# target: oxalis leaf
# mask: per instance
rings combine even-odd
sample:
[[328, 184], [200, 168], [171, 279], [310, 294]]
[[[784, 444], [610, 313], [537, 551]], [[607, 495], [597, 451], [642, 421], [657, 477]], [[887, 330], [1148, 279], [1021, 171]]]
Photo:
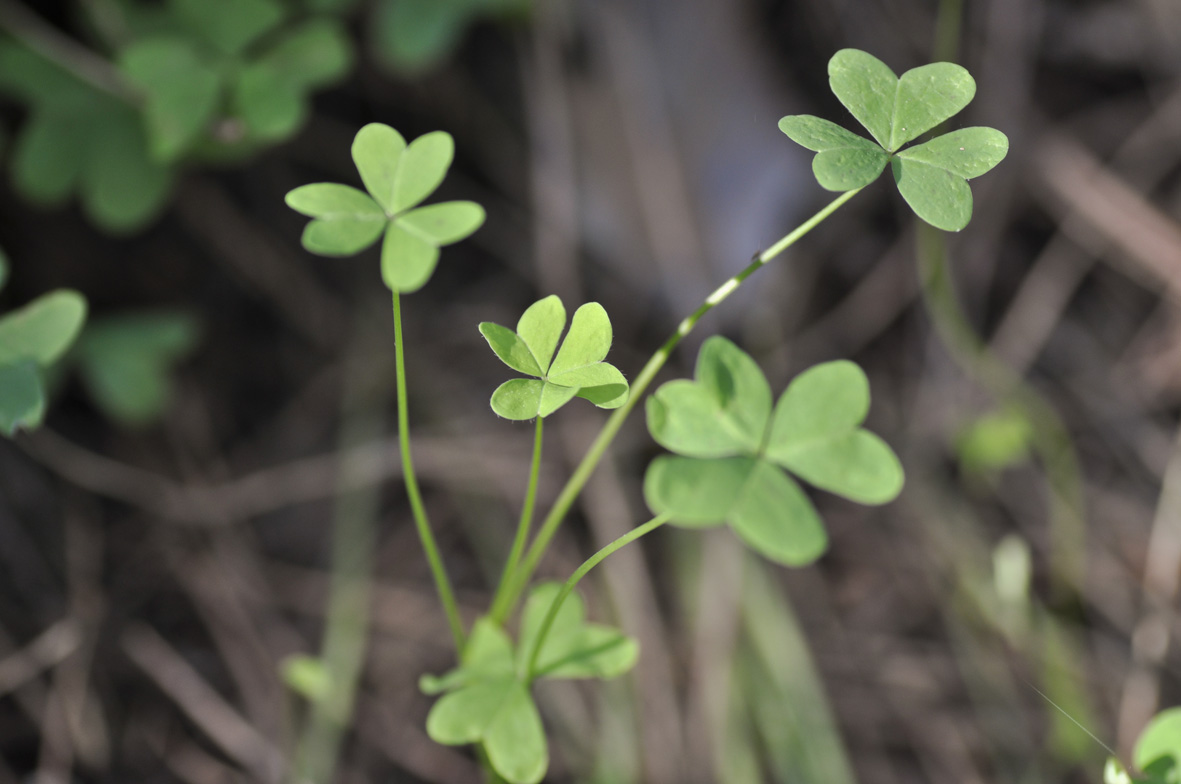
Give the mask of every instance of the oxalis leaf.
[[1159, 713], [1151, 720], [1138, 739], [1133, 752], [1133, 763], [1148, 776], [1147, 781], [1152, 782], [1176, 781], [1177, 772], [1181, 767], [1181, 708], [1170, 708]]
[[612, 330], [606, 311], [597, 303], [586, 303], [576, 311], [560, 348], [558, 343], [566, 323], [566, 311], [559, 298], [552, 295], [532, 304], [519, 319], [516, 331], [490, 322], [482, 322], [478, 328], [493, 350], [510, 368], [536, 378], [511, 380], [502, 384], [493, 394], [490, 405], [498, 415], [513, 420], [526, 420], [548, 416], [576, 396], [589, 400], [600, 408], [610, 409], [619, 407], [627, 400], [628, 382], [617, 368], [603, 361], [612, 342]]
[[870, 141], [826, 120], [806, 114], [781, 118], [779, 128], [792, 140], [816, 153], [812, 167], [820, 186], [833, 191], [848, 191], [871, 184], [890, 162], [900, 192], [917, 216], [940, 229], [957, 232], [968, 224], [972, 210], [972, 196], [966, 181], [986, 173], [1006, 156], [1009, 141], [1002, 132], [986, 127], [962, 128], [908, 149], [898, 149], [961, 111], [975, 95], [975, 82], [965, 69], [952, 63], [936, 63], [909, 70], [899, 78], [883, 63], [867, 53], [852, 49], [839, 50], [829, 62], [830, 87], [842, 103], [877, 141]]
[[869, 407], [868, 381], [855, 364], [841, 360], [816, 366], [796, 377], [772, 409], [770, 388], [755, 362], [726, 338], [713, 336], [702, 345], [693, 380], [667, 382], [647, 402], [648, 427], [655, 440], [678, 455], [659, 457], [650, 464], [644, 483], [645, 498], [655, 514], [670, 513], [672, 523], [688, 527], [708, 527], [727, 523], [749, 546], [772, 560], [789, 565], [803, 565], [819, 557], [827, 546], [827, 535], [811, 502], [785, 469], [813, 485], [861, 503], [880, 504], [893, 499], [901, 489], [904, 473], [894, 453], [881, 439], [860, 427]]
[[535, 673], [525, 673], [542, 625], [562, 585], [549, 582], [536, 587], [529, 596], [522, 616], [520, 644], [515, 651], [508, 635], [487, 616], [475, 623], [459, 667], [441, 676], [423, 676], [419, 687], [429, 695], [442, 694], [427, 716], [427, 733], [434, 741], [448, 745], [481, 743], [495, 771], [511, 784], [535, 784], [543, 778], [548, 767], [548, 750], [542, 724], [528, 685], [536, 678], [560, 679], [613, 678], [630, 670], [638, 657], [638, 643], [612, 627], [586, 622], [583, 601], [572, 592], [561, 606], [543, 642]]
[[302, 240], [305, 248], [314, 253], [331, 256], [355, 255], [383, 237], [381, 261], [383, 281], [392, 291], [406, 293], [418, 290], [428, 281], [438, 261], [440, 247], [463, 240], [481, 226], [486, 214], [481, 206], [467, 200], [417, 206], [440, 185], [453, 158], [454, 146], [450, 135], [441, 131], [429, 133], [408, 144], [395, 129], [375, 122], [360, 129], [353, 142], [352, 155], [368, 194], [347, 185], [318, 183], [298, 187], [287, 194], [286, 201], [291, 208], [314, 219], [305, 229]]

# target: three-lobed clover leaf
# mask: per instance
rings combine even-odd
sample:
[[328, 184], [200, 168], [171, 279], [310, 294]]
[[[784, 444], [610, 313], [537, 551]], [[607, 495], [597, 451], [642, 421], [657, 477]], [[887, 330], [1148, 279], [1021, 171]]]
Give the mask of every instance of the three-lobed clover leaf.
[[1142, 732], [1133, 750], [1133, 762], [1147, 777], [1143, 779], [1132, 779], [1147, 784], [1166, 784], [1166, 782], [1176, 782], [1181, 774], [1181, 708], [1174, 707], [1160, 712], [1152, 719]]
[[551, 295], [531, 305], [519, 319], [516, 332], [491, 322], [482, 322], [478, 328], [497, 356], [511, 368], [536, 378], [508, 380], [493, 392], [491, 406], [498, 415], [513, 420], [526, 420], [548, 416], [575, 397], [581, 397], [604, 409], [616, 408], [627, 402], [628, 382], [617, 368], [604, 361], [612, 341], [612, 328], [605, 310], [597, 303], [585, 303], [575, 313], [568, 332], [559, 349], [558, 343], [566, 323], [566, 312], [560, 298]]
[[677, 455], [659, 457], [650, 464], [644, 480], [644, 495], [654, 513], [671, 515], [671, 522], [687, 527], [712, 527], [727, 522], [743, 541], [768, 558], [787, 565], [802, 565], [817, 559], [827, 547], [827, 536], [818, 514], [800, 486], [783, 469], [817, 487], [865, 504], [883, 504], [899, 494], [904, 475], [897, 457], [880, 438], [860, 427], [869, 409], [869, 384], [861, 369], [849, 361], [821, 363], [796, 377], [773, 406], [770, 387], [756, 363], [728, 339], [717, 336], [707, 339], [699, 354], [694, 379], [666, 382], [647, 402], [648, 427], [654, 439]]
[[352, 157], [368, 193], [344, 184], [318, 183], [298, 187], [287, 194], [286, 203], [295, 210], [314, 219], [305, 229], [301, 240], [308, 251], [327, 256], [349, 256], [362, 251], [384, 235], [381, 256], [382, 279], [393, 292], [413, 293], [427, 283], [437, 264], [440, 246], [455, 243], [470, 235], [484, 222], [484, 208], [472, 201], [452, 201], [418, 207], [440, 184], [452, 162], [455, 148], [451, 136], [442, 130], [426, 134], [408, 144], [394, 128], [378, 123], [371, 123], [358, 131], [352, 146]]
[[986, 173], [1004, 159], [1008, 149], [1008, 137], [993, 128], [975, 127], [956, 130], [907, 149], [898, 149], [961, 111], [975, 95], [975, 82], [963, 67], [950, 63], [935, 63], [909, 70], [900, 77], [878, 59], [860, 50], [842, 49], [831, 58], [828, 68], [831, 90], [855, 118], [871, 133], [876, 143], [855, 134], [827, 120], [809, 115], [785, 116], [778, 127], [795, 142], [816, 153], [812, 167], [820, 186], [833, 191], [849, 191], [874, 182], [889, 163], [902, 196], [919, 217], [942, 230], [959, 231], [967, 225], [972, 213], [972, 193], [966, 181]]
[[58, 290], [45, 295], [0, 319], [0, 433], [11, 437], [20, 428], [33, 428], [40, 424], [45, 414], [45, 393], [40, 370], [60, 357], [75, 339], [85, 319], [87, 307], [85, 299], [77, 292], [70, 290]]
[[638, 643], [614, 628], [586, 622], [583, 601], [575, 592], [569, 595], [558, 611], [539, 652], [536, 672], [526, 672], [540, 631], [552, 603], [563, 587], [556, 582], [538, 585], [529, 595], [522, 617], [520, 640], [515, 652], [509, 635], [488, 617], [480, 618], [473, 628], [458, 668], [438, 677], [424, 675], [419, 686], [427, 695], [443, 694], [427, 716], [427, 733], [434, 741], [448, 745], [481, 743], [495, 771], [511, 784], [538, 784], [548, 768], [548, 748], [540, 717], [529, 688], [534, 679], [613, 678], [630, 670], [638, 655]]

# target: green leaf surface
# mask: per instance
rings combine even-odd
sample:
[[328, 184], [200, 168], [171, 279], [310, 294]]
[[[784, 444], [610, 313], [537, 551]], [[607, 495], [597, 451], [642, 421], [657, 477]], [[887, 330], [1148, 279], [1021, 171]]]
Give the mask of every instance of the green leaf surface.
[[171, 399], [173, 386], [171, 374], [173, 365], [196, 347], [200, 331], [195, 320], [184, 313], [159, 313], [140, 313], [102, 318], [89, 324], [78, 342], [76, 353], [83, 380], [95, 401], [107, 416], [127, 426], [139, 427], [158, 419]]
[[67, 199], [77, 186], [82, 174], [89, 145], [87, 114], [53, 110], [35, 109], [21, 129], [13, 150], [12, 171], [14, 185], [21, 196], [37, 204], [56, 205]]
[[546, 381], [543, 385], [537, 409], [536, 416], [548, 417], [572, 399], [579, 391], [577, 387], [566, 387]]
[[670, 523], [686, 527], [711, 527], [724, 523], [736, 505], [743, 488], [757, 461], [753, 458], [739, 457], [704, 459], [665, 455], [657, 458], [650, 463], [645, 475], [643, 490], [646, 502], [654, 513], [671, 515]]
[[529, 347], [543, 374], [548, 372], [566, 322], [566, 311], [560, 299], [555, 295], [550, 295], [532, 304], [521, 316], [517, 325], [517, 332]]
[[11, 438], [18, 429], [32, 429], [38, 426], [43, 419], [45, 411], [45, 396], [39, 372], [34, 362], [25, 360], [0, 365], [0, 432]]
[[852, 148], [877, 147], [870, 141], [830, 121], [810, 115], [789, 115], [780, 119], [778, 126], [782, 132], [795, 142], [806, 148], [815, 152]]
[[592, 302], [583, 305], [577, 309], [571, 321], [570, 328], [547, 373], [553, 378], [574, 370], [602, 361], [608, 353], [612, 340], [612, 331], [609, 318], [600, 303]]
[[545, 382], [538, 379], [518, 379], [503, 382], [493, 393], [490, 403], [494, 412], [501, 417], [515, 421], [531, 420], [537, 417]]
[[288, 75], [266, 62], [256, 62], [244, 66], [238, 74], [233, 86], [233, 108], [250, 135], [256, 139], [273, 142], [284, 139], [295, 133], [306, 119], [308, 108], [302, 88], [291, 80]]
[[479, 330], [498, 357], [511, 368], [525, 374], [539, 377], [544, 375], [526, 341], [517, 333], [507, 328], [491, 322], [481, 322], [479, 326]]
[[1174, 766], [1181, 767], [1181, 708], [1170, 708], [1159, 713], [1151, 720], [1141, 734], [1134, 748], [1133, 761], [1136, 766], [1145, 771], [1163, 759], [1171, 760]]
[[[586, 622], [584, 601], [573, 591], [563, 602], [547, 635], [537, 659], [537, 676], [554, 679], [613, 678], [630, 671], [638, 657], [638, 643], [618, 630], [607, 626]], [[548, 582], [534, 588], [526, 602], [522, 617], [517, 669], [522, 671], [528, 663], [524, 658], [531, 656], [541, 627], [552, 603], [562, 589], [561, 583]]]
[[176, 15], [194, 32], [201, 36], [208, 44], [226, 54], [234, 55], [239, 54], [251, 43], [278, 25], [286, 15], [283, 5], [275, 0], [169, 0]]
[[938, 167], [964, 179], [972, 179], [989, 171], [1004, 159], [1008, 150], [1008, 139], [1002, 132], [986, 127], [972, 127], [949, 132], [924, 143], [898, 152], [898, 157]]
[[600, 408], [613, 409], [623, 405], [628, 399], [629, 385], [622, 373], [610, 363], [601, 362], [550, 377], [554, 383], [578, 388], [577, 396], [588, 400]]
[[171, 162], [190, 149], [203, 134], [213, 119], [220, 93], [221, 81], [219, 73], [205, 62], [184, 38], [162, 37], [139, 41], [124, 49], [119, 58], [120, 69], [130, 81], [144, 91], [146, 98], [144, 109], [153, 158], [162, 162]]
[[302, 238], [304, 247], [314, 253], [331, 256], [352, 255], [373, 244], [387, 227], [388, 222], [385, 214], [374, 200], [354, 187], [335, 183], [314, 183], [294, 189], [287, 194], [285, 200], [288, 206], [301, 213], [317, 218], [306, 226]]
[[880, 176], [888, 161], [888, 157], [878, 146], [870, 146], [820, 152], [813, 159], [813, 172], [819, 184], [828, 191], [841, 192], [863, 187], [873, 182]]
[[960, 231], [969, 223], [972, 214], [973, 200], [970, 188], [963, 178], [937, 166], [901, 157], [895, 157], [892, 162], [893, 174], [900, 193], [916, 215], [933, 226], [946, 231]]
[[854, 49], [842, 49], [835, 53], [828, 64], [830, 86], [833, 92], [850, 113], [863, 125], [883, 148], [889, 149], [891, 137], [898, 80], [896, 74], [881, 61], [865, 52]]
[[899, 80], [895, 102], [891, 139], [887, 149], [892, 151], [932, 129], [958, 113], [970, 103], [975, 94], [976, 87], [973, 79], [966, 69], [954, 63], [940, 62], [918, 67], [905, 72]]
[[291, 655], [282, 662], [281, 673], [284, 681], [289, 688], [310, 702], [317, 703], [325, 701], [332, 694], [334, 686], [331, 673], [321, 658], [304, 655]]
[[[443, 180], [454, 156], [454, 143], [451, 136], [443, 131], [435, 131], [419, 137], [409, 144], [399, 161], [397, 173], [393, 183], [391, 213], [398, 213], [416, 206], [434, 191]], [[482, 223], [482, 208], [479, 216]]]
[[53, 110], [58, 112], [75, 113], [81, 108], [90, 109], [97, 98], [95, 89], [55, 63], [13, 39], [0, 40], [0, 90], [15, 96], [39, 110]]
[[149, 154], [147, 138], [139, 117], [129, 110], [116, 107], [91, 117], [88, 128], [89, 141], [85, 163], [81, 173], [80, 194], [85, 212], [95, 223], [111, 232], [124, 233], [140, 229], [155, 216], [164, 205], [172, 184], [172, 170], [153, 160]]
[[419, 73], [438, 65], [456, 47], [472, 12], [465, 3], [434, 0], [381, 0], [376, 9], [374, 23], [373, 40], [381, 60], [397, 71], [412, 74]]
[[256, 60], [259, 65], [263, 65], [283, 75], [292, 86], [304, 88], [316, 88], [333, 84], [347, 75], [353, 65], [354, 58], [351, 38], [341, 22], [330, 17], [310, 20], [286, 32]]
[[771, 392], [763, 374], [752, 359], [726, 338], [714, 335], [704, 343], [698, 357], [694, 382], [676, 381], [663, 385], [647, 402], [648, 427], [655, 440], [670, 450], [692, 457], [723, 457], [741, 454], [754, 454], [762, 444], [771, 410]]
[[799, 486], [776, 467], [764, 461], [758, 461], [752, 469], [729, 519], [732, 529], [750, 547], [769, 559], [788, 566], [802, 566], [820, 557], [827, 546], [827, 535], [820, 519], [812, 504]]
[[366, 188], [388, 215], [394, 214], [395, 188], [400, 162], [407, 146], [405, 139], [394, 129], [381, 123], [371, 123], [358, 130], [351, 149], [353, 159]]
[[73, 342], [84, 322], [87, 309], [86, 301], [79, 293], [71, 290], [58, 290], [42, 296], [21, 308], [11, 312], [0, 318], [0, 364], [6, 365], [26, 360], [45, 366], [57, 359]]
[[781, 397], [776, 409], [766, 450], [766, 456], [814, 485], [861, 503], [882, 504], [896, 497], [903, 485], [903, 471], [895, 455], [880, 438], [860, 428], [870, 406], [869, 384], [864, 372], [852, 362], [837, 361], [814, 366], [795, 378]]
[[398, 221], [388, 224], [382, 246], [382, 275], [386, 286], [395, 292], [406, 293], [416, 291], [426, 284], [435, 268], [439, 257], [439, 249], [419, 236], [403, 229]]
[[425, 240], [437, 246], [452, 244], [469, 236], [483, 224], [486, 214], [480, 205], [470, 201], [450, 201], [417, 208], [403, 214], [396, 219], [399, 225], [405, 229], [419, 235]]

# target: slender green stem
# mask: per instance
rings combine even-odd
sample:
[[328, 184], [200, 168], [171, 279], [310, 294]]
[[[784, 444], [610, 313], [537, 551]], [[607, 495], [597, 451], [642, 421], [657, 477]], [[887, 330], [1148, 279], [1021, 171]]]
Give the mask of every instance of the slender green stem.
[[531, 648], [526, 669], [523, 674], [526, 682], [530, 682], [535, 676], [538, 658], [544, 642], [563, 603], [584, 576], [604, 559], [618, 550], [667, 522], [669, 518], [669, 514], [662, 514], [612, 541], [586, 560], [569, 578], [551, 604]]
[[766, 250], [756, 255], [745, 269], [719, 286], [694, 312], [680, 323], [675, 331], [650, 359], [632, 383], [628, 400], [623, 406], [613, 412], [562, 490], [541, 526], [520, 567], [509, 581], [501, 585], [492, 603], [491, 618], [502, 624], [508, 617], [569, 510], [627, 417], [637, 404], [643, 393], [667, 360], [673, 350], [705, 314], [729, 296], [745, 279], [796, 242], [861, 190], [855, 189], [842, 194], [802, 224]]
[[512, 579], [524, 550], [532, 522], [541, 460], [543, 437], [543, 417], [538, 416], [536, 420], [534, 445], [528, 484], [519, 522], [498, 586], [497, 594], [505, 583]]
[[454, 593], [443, 563], [424, 508], [413, 465], [410, 446], [408, 406], [404, 362], [404, 347], [399, 294], [394, 291], [392, 297], [395, 338], [397, 404], [398, 429], [403, 469], [404, 482], [419, 538], [430, 567], [438, 595], [443, 606], [458, 653], [462, 653], [466, 638]]

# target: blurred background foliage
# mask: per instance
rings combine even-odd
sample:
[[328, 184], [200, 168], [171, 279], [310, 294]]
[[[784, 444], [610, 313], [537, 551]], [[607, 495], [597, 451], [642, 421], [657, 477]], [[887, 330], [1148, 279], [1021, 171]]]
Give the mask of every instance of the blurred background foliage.
[[[311, 181], [357, 182], [347, 147], [362, 123], [387, 122], [410, 138], [441, 128], [456, 137], [457, 160], [438, 197], [481, 201], [489, 221], [471, 240], [445, 249], [437, 277], [405, 303], [412, 419], [427, 501], [470, 619], [485, 605], [525, 487], [532, 427], [496, 419], [486, 401], [504, 377], [475, 325], [509, 322], [546, 294], [605, 305], [617, 335], [610, 361], [630, 376], [691, 306], [828, 198], [775, 122], [785, 114], [811, 113], [852, 125], [828, 89], [824, 63], [840, 47], [864, 48], [900, 72], [935, 59], [960, 61], [979, 83], [961, 124], [996, 126], [1011, 138], [1010, 158], [974, 185], [974, 221], [958, 236], [915, 227], [890, 185], [873, 185], [705, 323], [662, 377], [687, 376], [704, 335], [723, 332], [755, 356], [776, 388], [813, 363], [847, 356], [867, 368], [875, 398], [868, 425], [900, 451], [909, 483], [898, 503], [869, 510], [817, 493], [834, 542], [819, 565], [789, 572], [751, 561], [728, 539], [666, 531], [612, 558], [586, 593], [592, 617], [616, 620], [643, 645], [637, 672], [602, 689], [556, 684], [539, 690], [554, 744], [553, 782], [1097, 782], [1106, 752], [1089, 732], [1125, 755], [1153, 712], [1181, 701], [1178, 594], [1181, 577], [1181, 227], [1181, 6], [1168, 0], [401, 0], [0, 0], [1, 318], [57, 289], [76, 289], [90, 302], [86, 327], [52, 367], [1, 366], [54, 397], [43, 428], [0, 443], [0, 782], [267, 782], [287, 780], [288, 760], [311, 759], [341, 782], [476, 782], [472, 758], [426, 740], [417, 676], [449, 669], [448, 637], [398, 483], [388, 305], [373, 253], [357, 261], [314, 259], [298, 247], [303, 219], [283, 206], [286, 191]], [[637, 418], [598, 472], [543, 571], [562, 578], [591, 550], [646, 519], [637, 481], [655, 451]], [[548, 430], [540, 502], [550, 500], [604, 414], [566, 410]], [[340, 620], [371, 627], [363, 657], [320, 645]]]

